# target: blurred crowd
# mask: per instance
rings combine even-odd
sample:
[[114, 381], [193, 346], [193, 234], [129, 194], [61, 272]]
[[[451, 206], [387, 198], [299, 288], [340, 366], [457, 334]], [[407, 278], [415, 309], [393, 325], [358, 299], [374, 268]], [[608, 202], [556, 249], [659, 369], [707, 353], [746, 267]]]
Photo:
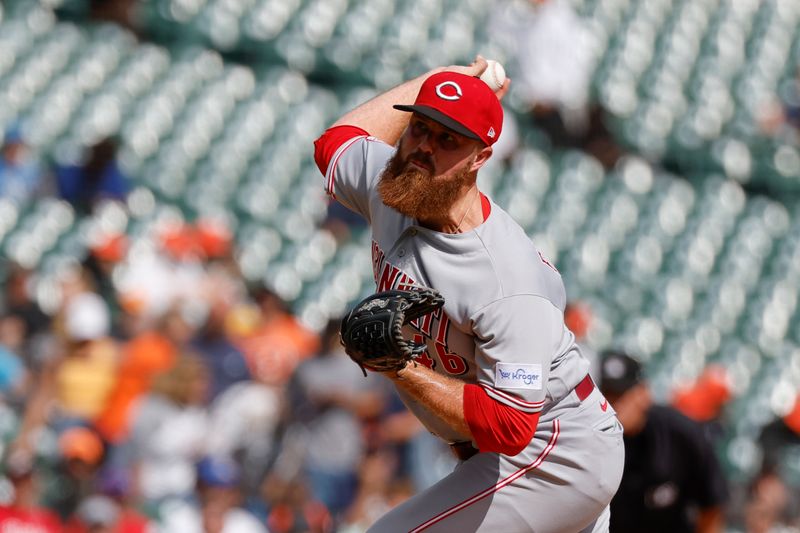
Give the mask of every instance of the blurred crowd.
[[93, 249], [87, 260], [59, 274], [59, 304], [53, 314], [44, 313], [33, 294], [37, 272], [7, 263], [0, 318], [0, 355], [2, 398], [0, 409], [4, 482], [0, 491], [0, 522], [15, 521], [28, 527], [25, 531], [331, 531], [361, 531], [390, 506], [434, 481], [453, 464], [447, 453], [404, 409], [388, 384], [373, 375], [365, 378], [339, 347], [337, 322], [319, 334], [302, 327], [277, 295], [262, 286], [246, 287], [219, 239], [211, 243], [196, 226], [161, 235], [153, 257], [132, 257], [121, 235]]
[[[84, 259], [61, 268], [43, 295], [40, 271], [3, 258], [0, 267], [4, 280], [0, 297], [0, 451], [3, 459], [0, 483], [0, 523], [3, 531], [140, 532], [249, 532], [362, 531], [391, 506], [442, 477], [455, 464], [446, 447], [428, 434], [404, 408], [390, 385], [374, 375], [365, 377], [340, 348], [337, 319], [320, 333], [303, 327], [279, 296], [262, 284], [248, 285], [237, 268], [230, 232], [218, 223], [201, 219], [193, 223], [171, 221], [137, 237], [111, 231], [95, 235]], [[0, 195], [24, 209], [43, 197], [58, 197], [70, 203], [78, 213], [89, 214], [114, 202], [122, 210], [130, 182], [118, 166], [114, 139], [105, 139], [63, 164], [51, 164], [36, 155], [16, 128], [5, 133], [0, 167]]]

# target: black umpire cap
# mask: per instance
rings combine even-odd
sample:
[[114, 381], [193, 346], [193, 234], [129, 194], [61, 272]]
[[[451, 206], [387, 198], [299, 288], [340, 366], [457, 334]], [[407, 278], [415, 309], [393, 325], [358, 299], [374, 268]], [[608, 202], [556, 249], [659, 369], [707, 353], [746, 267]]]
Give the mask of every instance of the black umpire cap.
[[641, 365], [637, 360], [622, 352], [618, 351], [607, 351], [602, 354], [601, 360], [600, 377], [600, 388], [603, 393], [607, 395], [619, 396], [623, 394], [642, 380], [642, 369]]

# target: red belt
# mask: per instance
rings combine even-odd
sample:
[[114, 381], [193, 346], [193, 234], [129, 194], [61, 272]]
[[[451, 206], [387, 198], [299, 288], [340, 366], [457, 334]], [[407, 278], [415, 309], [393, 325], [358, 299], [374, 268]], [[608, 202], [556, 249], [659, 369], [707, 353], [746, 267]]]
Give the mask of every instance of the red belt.
[[584, 401], [591, 393], [594, 390], [595, 386], [591, 377], [588, 373], [578, 384], [574, 389], [579, 400]]

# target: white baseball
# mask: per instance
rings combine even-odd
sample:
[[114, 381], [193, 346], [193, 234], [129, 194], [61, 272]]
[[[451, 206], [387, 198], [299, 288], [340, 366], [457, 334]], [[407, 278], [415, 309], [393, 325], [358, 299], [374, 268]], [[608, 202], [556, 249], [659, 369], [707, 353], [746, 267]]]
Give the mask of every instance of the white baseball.
[[480, 79], [486, 83], [493, 91], [499, 90], [504, 85], [506, 78], [505, 68], [499, 62], [489, 59], [487, 61], [487, 67], [480, 77]]

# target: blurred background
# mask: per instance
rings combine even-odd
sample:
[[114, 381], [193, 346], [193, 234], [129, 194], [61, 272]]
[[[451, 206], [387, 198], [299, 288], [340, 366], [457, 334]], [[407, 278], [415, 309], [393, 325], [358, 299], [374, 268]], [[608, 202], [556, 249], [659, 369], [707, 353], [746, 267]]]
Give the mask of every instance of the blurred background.
[[[794, 0], [4, 0], [0, 6], [0, 393], [0, 446], [3, 458], [0, 520], [15, 520], [39, 531], [182, 531], [361, 532], [386, 510], [445, 475], [454, 464], [447, 451], [413, 420], [384, 381], [363, 375], [339, 350], [335, 327], [347, 307], [374, 289], [364, 221], [326, 199], [311, 144], [335, 118], [376, 93], [437, 66], [469, 63], [477, 53], [502, 62], [512, 80], [503, 135], [478, 184], [518, 221], [561, 272], [571, 303], [566, 319], [590, 356], [614, 347], [642, 360], [656, 396], [708, 427], [731, 487], [727, 531], [765, 531], [798, 526], [800, 481], [800, 150], [800, 3]], [[756, 489], [766, 470], [773, 472], [768, 489]]]

